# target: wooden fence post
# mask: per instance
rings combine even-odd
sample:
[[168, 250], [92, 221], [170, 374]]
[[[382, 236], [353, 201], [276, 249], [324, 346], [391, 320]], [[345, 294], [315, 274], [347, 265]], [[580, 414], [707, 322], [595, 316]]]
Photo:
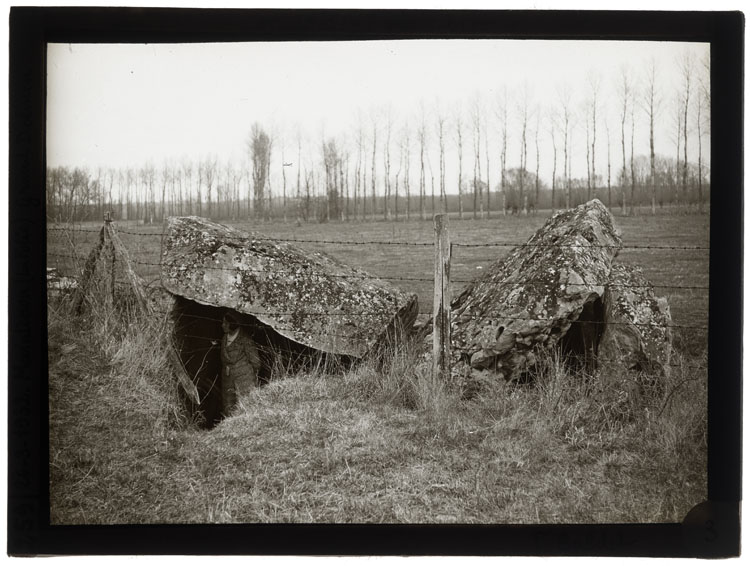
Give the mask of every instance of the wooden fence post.
[[434, 291], [433, 314], [433, 379], [446, 379], [450, 374], [451, 321], [450, 310], [451, 296], [450, 281], [451, 244], [448, 229], [448, 214], [436, 214], [434, 218], [435, 243]]

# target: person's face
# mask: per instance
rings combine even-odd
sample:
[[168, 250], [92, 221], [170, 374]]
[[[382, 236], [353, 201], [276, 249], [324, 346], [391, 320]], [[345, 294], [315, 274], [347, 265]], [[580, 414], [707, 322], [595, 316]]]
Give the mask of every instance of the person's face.
[[229, 333], [230, 331], [230, 326], [229, 322], [225, 319], [223, 320], [222, 321], [222, 329], [224, 333]]

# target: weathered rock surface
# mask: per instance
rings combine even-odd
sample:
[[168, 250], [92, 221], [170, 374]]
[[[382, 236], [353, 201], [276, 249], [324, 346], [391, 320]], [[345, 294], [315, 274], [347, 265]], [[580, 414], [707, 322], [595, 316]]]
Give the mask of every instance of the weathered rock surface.
[[[612, 267], [603, 300], [605, 323], [598, 350], [598, 362], [602, 369], [613, 366], [622, 367], [629, 370], [643, 371], [668, 375], [671, 353], [671, 313], [665, 298], [655, 296], [653, 287], [645, 278], [640, 267], [620, 264], [616, 262]], [[606, 371], [601, 375], [606, 379]]]
[[483, 276], [471, 283], [452, 303], [452, 353], [454, 361], [463, 360], [476, 370], [487, 369], [501, 374], [507, 379], [514, 379], [536, 361], [535, 350], [539, 347], [550, 349], [557, 345], [586, 309], [588, 313], [597, 301], [601, 304], [612, 263], [622, 243], [610, 213], [599, 200], [595, 199], [574, 209], [559, 212], [549, 219], [541, 229], [525, 243], [489, 267]]
[[418, 310], [416, 295], [407, 294], [361, 270], [350, 267], [324, 254], [300, 249], [288, 244], [272, 241], [257, 233], [248, 233], [196, 217], [170, 217], [161, 252], [161, 283], [169, 292], [205, 305], [230, 308], [253, 316], [283, 336], [300, 344], [328, 353], [359, 357], [366, 355], [391, 332], [411, 328]]

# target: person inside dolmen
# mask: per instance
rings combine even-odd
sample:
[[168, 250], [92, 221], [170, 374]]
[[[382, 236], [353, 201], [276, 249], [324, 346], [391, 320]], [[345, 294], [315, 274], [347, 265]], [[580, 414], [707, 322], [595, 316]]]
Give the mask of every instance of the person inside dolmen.
[[257, 347], [249, 331], [241, 325], [239, 320], [233, 313], [229, 312], [224, 315], [222, 322], [222, 329], [224, 333], [221, 344], [222, 376], [222, 413], [224, 417], [229, 416], [238, 404], [238, 399], [259, 385], [259, 374], [261, 362]]

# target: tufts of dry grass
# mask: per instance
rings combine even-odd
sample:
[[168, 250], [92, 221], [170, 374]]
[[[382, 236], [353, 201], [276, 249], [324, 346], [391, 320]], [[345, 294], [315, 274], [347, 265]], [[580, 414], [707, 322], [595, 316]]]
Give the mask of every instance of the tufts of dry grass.
[[354, 368], [346, 377], [347, 385], [352, 395], [366, 402], [383, 403], [418, 411], [428, 415], [448, 412], [455, 406], [460, 397], [460, 391], [457, 385], [440, 381], [433, 376], [430, 358], [426, 354], [420, 337], [416, 336], [397, 341], [381, 351], [376, 359], [370, 359]]
[[174, 382], [169, 379], [157, 329], [133, 320], [123, 331], [121, 342], [96, 337], [96, 328], [74, 331], [69, 320], [50, 317], [50, 356], [68, 352], [50, 365], [51, 458], [51, 506], [53, 523], [296, 522], [496, 523], [678, 521], [705, 496], [705, 375], [675, 371], [661, 388], [603, 389], [594, 376], [573, 376], [552, 356], [537, 369], [536, 386], [490, 382], [471, 400], [462, 399], [461, 391], [447, 384], [434, 385], [415, 344], [393, 352], [385, 361], [364, 363], [349, 370], [318, 365], [291, 375], [278, 366], [274, 380], [241, 399], [241, 410], [208, 432], [191, 425], [180, 410]]
[[74, 318], [63, 306], [57, 310], [48, 309], [50, 444], [50, 488], [52, 520], [75, 523], [98, 522], [124, 522], [132, 517], [132, 502], [148, 499], [155, 484], [148, 471], [163, 445], [179, 431], [191, 428], [179, 395], [176, 382], [168, 366], [163, 321], [147, 321], [128, 312], [103, 312], [90, 310], [79, 318]]

